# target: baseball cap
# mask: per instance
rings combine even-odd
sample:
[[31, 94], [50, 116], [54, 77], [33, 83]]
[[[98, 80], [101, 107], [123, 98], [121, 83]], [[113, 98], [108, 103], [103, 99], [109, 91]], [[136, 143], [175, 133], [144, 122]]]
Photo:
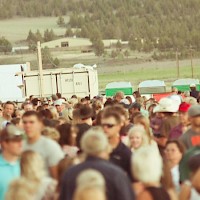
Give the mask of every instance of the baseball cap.
[[54, 106], [60, 106], [65, 103], [65, 100], [63, 99], [59, 99], [54, 102]]
[[17, 140], [15, 139], [20, 140], [20, 139], [22, 140], [24, 135], [23, 131], [17, 128], [16, 126], [12, 125], [8, 125], [6, 128], [1, 131], [0, 137], [0, 141], [11, 140]]
[[196, 84], [192, 83], [194, 84], [190, 84], [190, 87], [196, 87]]
[[185, 102], [184, 102], [180, 104], [179, 109], [180, 112], [188, 112], [188, 111], [191, 106], [191, 105]]
[[189, 110], [188, 111], [189, 116], [191, 117], [195, 117], [200, 116], [200, 105], [196, 104], [198, 105], [195, 105], [191, 106]]

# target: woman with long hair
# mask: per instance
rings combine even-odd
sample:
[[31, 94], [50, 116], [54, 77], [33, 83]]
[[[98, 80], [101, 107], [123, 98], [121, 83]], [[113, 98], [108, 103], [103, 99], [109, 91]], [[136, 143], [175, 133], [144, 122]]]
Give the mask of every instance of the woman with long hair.
[[132, 152], [136, 151], [141, 148], [141, 147], [149, 145], [148, 144], [148, 138], [146, 134], [146, 132], [143, 126], [141, 125], [135, 125], [134, 127], [129, 130], [128, 135], [129, 142], [129, 146]]
[[33, 200], [53, 200], [55, 197], [55, 191], [57, 184], [57, 182], [53, 179], [47, 176], [46, 173], [44, 165], [44, 162], [41, 156], [37, 153], [30, 150], [28, 151], [26, 151], [22, 154], [21, 159], [20, 166], [21, 164], [21, 177], [24, 178], [29, 181], [29, 184], [33, 184], [35, 187], [35, 199]]
[[154, 148], [158, 151], [159, 151], [157, 143], [154, 141], [152, 132], [150, 126], [150, 122], [148, 118], [140, 114], [141, 115], [137, 115], [134, 119], [134, 125], [138, 125], [139, 124], [143, 126], [145, 130], [147, 138], [148, 138], [148, 145], [153, 147]]

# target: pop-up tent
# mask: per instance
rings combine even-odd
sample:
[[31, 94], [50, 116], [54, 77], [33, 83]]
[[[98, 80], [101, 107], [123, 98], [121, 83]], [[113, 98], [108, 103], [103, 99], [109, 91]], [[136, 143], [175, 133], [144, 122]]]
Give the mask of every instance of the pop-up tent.
[[144, 81], [139, 84], [139, 89], [138, 87], [140, 94], [153, 94], [166, 93], [166, 86], [164, 81], [156, 80], [146, 80], [148, 81]]
[[200, 90], [200, 83], [198, 79], [192, 79], [186, 78], [188, 79], [179, 79], [174, 82], [172, 86], [173, 87], [177, 88], [178, 90], [183, 92], [186, 91], [190, 91], [190, 86], [191, 84], [195, 84], [196, 86], [196, 88], [199, 92]]
[[112, 82], [106, 85], [105, 93], [106, 91], [106, 96], [114, 96], [117, 92], [121, 91], [124, 92], [125, 95], [132, 95], [133, 92], [133, 88], [131, 83], [129, 82]]

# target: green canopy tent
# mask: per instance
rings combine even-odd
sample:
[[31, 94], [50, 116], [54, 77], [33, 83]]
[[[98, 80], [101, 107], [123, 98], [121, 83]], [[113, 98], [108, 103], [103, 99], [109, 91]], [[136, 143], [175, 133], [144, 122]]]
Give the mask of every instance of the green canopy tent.
[[173, 83], [172, 88], [174, 88], [174, 87], [178, 89], [178, 90], [183, 92], [186, 91], [190, 91], [190, 86], [191, 84], [195, 84], [196, 86], [196, 88], [199, 92], [200, 90], [200, 83], [198, 79], [192, 79], [186, 78], [188, 79], [179, 79], [177, 80]]
[[106, 86], [105, 93], [106, 91], [106, 96], [109, 97], [114, 96], [117, 92], [121, 91], [124, 92], [125, 95], [132, 95], [133, 91], [133, 88], [131, 83], [129, 82], [110, 82], [112, 83], [108, 83]]

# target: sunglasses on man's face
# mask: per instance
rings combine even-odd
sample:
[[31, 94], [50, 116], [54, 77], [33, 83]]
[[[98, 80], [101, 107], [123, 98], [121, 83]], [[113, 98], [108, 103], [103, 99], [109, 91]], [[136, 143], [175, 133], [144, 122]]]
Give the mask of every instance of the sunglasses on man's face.
[[23, 121], [23, 124], [34, 124], [36, 122], [32, 121]]
[[117, 125], [115, 124], [111, 124], [106, 123], [102, 124], [102, 127], [112, 128]]

